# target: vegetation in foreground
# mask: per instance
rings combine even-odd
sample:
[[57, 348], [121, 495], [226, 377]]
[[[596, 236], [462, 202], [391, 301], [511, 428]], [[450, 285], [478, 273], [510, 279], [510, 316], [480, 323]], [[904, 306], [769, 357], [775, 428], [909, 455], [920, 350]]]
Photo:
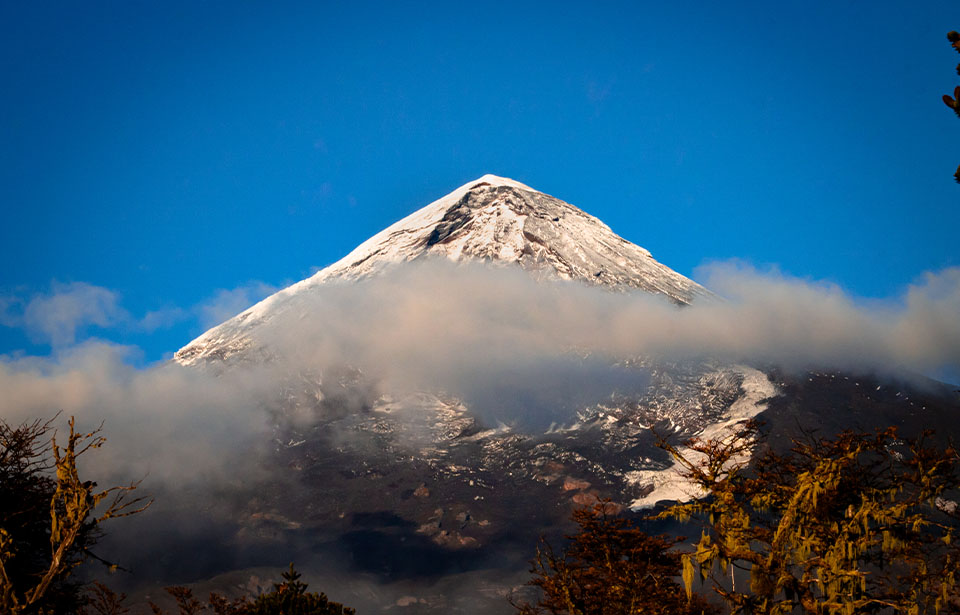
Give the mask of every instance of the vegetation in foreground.
[[46, 442], [55, 418], [45, 422], [39, 420], [13, 427], [0, 420], [0, 613], [15, 615], [31, 613], [73, 613], [84, 601], [81, 586], [70, 574], [87, 559], [95, 559], [113, 567], [91, 551], [101, 533], [101, 525], [108, 520], [136, 514], [147, 508], [152, 502], [130, 494], [138, 488], [138, 482], [97, 491], [97, 483], [79, 478], [76, 459], [89, 451], [98, 448], [105, 442], [98, 429], [88, 433], [76, 432], [74, 420], [69, 419], [69, 433], [63, 446], [58, 445], [55, 434]]
[[[858, 613], [925, 614], [960, 613], [957, 589], [960, 553], [953, 536], [957, 533], [958, 451], [931, 445], [927, 434], [912, 440], [901, 440], [893, 428], [873, 434], [845, 432], [832, 439], [809, 436], [785, 455], [768, 450], [749, 466], [743, 463], [751, 449], [763, 446], [759, 424], [747, 421], [726, 438], [691, 442], [682, 450], [664, 441], [659, 442], [685, 469], [685, 475], [702, 489], [705, 497], [665, 509], [655, 517], [697, 524], [701, 533], [697, 543], [683, 548], [670, 538], [649, 536], [622, 519], [608, 514], [609, 501], [573, 515], [580, 529], [560, 556], [543, 543], [533, 563], [531, 584], [541, 590], [539, 602], [515, 605], [522, 614], [589, 615], [692, 613], [847, 615]], [[712, 599], [693, 592], [698, 577], [702, 588], [712, 589]]]
[[[282, 574], [283, 581], [274, 585], [274, 589], [255, 598], [243, 597], [231, 601], [217, 593], [211, 593], [206, 604], [193, 596], [192, 589], [181, 586], [169, 586], [166, 590], [176, 602], [178, 615], [197, 615], [211, 612], [215, 615], [355, 615], [355, 610], [329, 600], [324, 593], [306, 592], [308, 585], [299, 580], [301, 576], [291, 563], [289, 570]], [[82, 613], [101, 615], [124, 615], [130, 612], [125, 595], [115, 593], [102, 583], [94, 583]], [[167, 615], [163, 609], [151, 602], [149, 606], [154, 615]]]
[[618, 508], [607, 501], [573, 512], [573, 519], [580, 529], [559, 555], [546, 541], [542, 541], [532, 565], [532, 579], [529, 584], [539, 589], [542, 597], [535, 603], [512, 603], [522, 615], [559, 614], [599, 614], [714, 615], [721, 611], [697, 594], [687, 595], [677, 579], [682, 554], [674, 548], [681, 539], [668, 536], [651, 536], [642, 531], [626, 518], [617, 515]]
[[[153, 500], [132, 496], [140, 482], [98, 490], [96, 482], [80, 479], [77, 458], [105, 444], [99, 429], [85, 433], [76, 431], [74, 419], [69, 419], [67, 441], [60, 447], [53, 431], [55, 418], [48, 421], [37, 420], [13, 427], [0, 419], [0, 613], [7, 615], [120, 615], [131, 612], [125, 597], [99, 582], [84, 584], [71, 574], [89, 559], [117, 569], [92, 551], [102, 533], [101, 525], [108, 520], [136, 514], [146, 509]], [[195, 598], [188, 587], [165, 588], [176, 603], [179, 615], [191, 615], [208, 612], [220, 615], [354, 615], [354, 610], [329, 600], [323, 593], [309, 592], [292, 565], [272, 591], [257, 596], [229, 600], [219, 594], [211, 594], [206, 604]], [[149, 604], [154, 614], [161, 615], [165, 612], [155, 604]]]
[[674, 447], [662, 443], [686, 469], [686, 473], [708, 497], [670, 507], [658, 516], [700, 523], [703, 532], [693, 551], [682, 555], [682, 575], [689, 594], [695, 575], [710, 584], [732, 613], [780, 614], [803, 613], [830, 615], [889, 612], [913, 615], [960, 611], [955, 592], [960, 561], [960, 551], [953, 539], [957, 529], [958, 454], [952, 447], [938, 448], [929, 442], [930, 433], [906, 441], [892, 428], [872, 434], [845, 432], [831, 439], [809, 435], [784, 455], [769, 449], [748, 467], [735, 462], [759, 440], [759, 425], [749, 421], [727, 439], [690, 443], [690, 447], [700, 457], [695, 461], [687, 458]]
[[[958, 452], [951, 447], [937, 448], [926, 435], [912, 440], [900, 439], [893, 428], [873, 434], [846, 432], [831, 439], [809, 436], [784, 455], [768, 449], [747, 466], [748, 450], [764, 450], [759, 424], [747, 421], [725, 438], [688, 442], [684, 450], [660, 440], [705, 495], [698, 500], [673, 505], [656, 516], [697, 524], [701, 536], [695, 545], [682, 545], [680, 539], [645, 534], [607, 502], [573, 513], [579, 530], [559, 553], [543, 541], [532, 563], [530, 585], [540, 591], [537, 602], [513, 604], [521, 614], [617, 615], [622, 614], [714, 615], [720, 613], [846, 615], [856, 613], [960, 613], [956, 590], [960, 555], [954, 536], [958, 528]], [[68, 437], [62, 448], [50, 434], [52, 422], [37, 421], [14, 427], [0, 421], [0, 612], [15, 615], [119, 615], [130, 612], [124, 598], [101, 584], [83, 585], [70, 574], [88, 559], [107, 563], [92, 552], [105, 521], [142, 512], [151, 502], [133, 495], [138, 483], [97, 491], [97, 484], [79, 477], [76, 459], [105, 443], [98, 430], [78, 434], [71, 418]], [[167, 588], [181, 615], [210, 612], [220, 615], [350, 615], [355, 611], [308, 589], [292, 566], [270, 593], [231, 601], [214, 593], [203, 603], [184, 587]], [[697, 576], [710, 596], [693, 592]]]

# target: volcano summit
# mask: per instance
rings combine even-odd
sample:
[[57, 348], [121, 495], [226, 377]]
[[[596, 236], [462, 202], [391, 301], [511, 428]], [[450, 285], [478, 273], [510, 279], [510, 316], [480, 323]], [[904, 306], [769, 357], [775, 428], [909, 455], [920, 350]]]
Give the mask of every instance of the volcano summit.
[[209, 358], [227, 358], [250, 345], [249, 335], [258, 325], [290, 312], [304, 318], [302, 298], [329, 282], [357, 280], [382, 275], [400, 264], [437, 258], [457, 262], [479, 261], [522, 268], [538, 278], [570, 280], [622, 289], [637, 289], [664, 296], [680, 306], [711, 295], [705, 288], [656, 261], [648, 251], [616, 235], [607, 225], [574, 206], [515, 181], [486, 174], [404, 218], [365, 241], [344, 258], [304, 280], [274, 294], [230, 320], [205, 333], [177, 352], [174, 359], [185, 366]]

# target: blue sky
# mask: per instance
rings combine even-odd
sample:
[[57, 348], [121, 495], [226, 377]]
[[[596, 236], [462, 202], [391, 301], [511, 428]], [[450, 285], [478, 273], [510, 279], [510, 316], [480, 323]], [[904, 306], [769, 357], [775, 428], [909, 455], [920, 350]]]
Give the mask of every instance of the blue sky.
[[0, 355], [45, 355], [93, 336], [140, 348], [140, 362], [161, 359], [231, 312], [342, 257], [362, 239], [484, 172], [511, 177], [587, 210], [682, 274], [693, 275], [706, 262], [738, 259], [805, 279], [829, 281], [866, 300], [893, 297], [925, 273], [959, 265], [960, 189], [951, 176], [960, 160], [960, 122], [939, 100], [960, 81], [945, 33], [960, 28], [960, 6], [952, 2], [789, 2], [483, 3], [281, 3], [188, 2], [0, 3], [0, 261]]

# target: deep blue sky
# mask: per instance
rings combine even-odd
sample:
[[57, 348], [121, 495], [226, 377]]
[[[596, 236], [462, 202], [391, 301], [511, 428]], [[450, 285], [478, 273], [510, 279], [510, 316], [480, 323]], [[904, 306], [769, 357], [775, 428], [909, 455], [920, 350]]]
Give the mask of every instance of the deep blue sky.
[[340, 257], [373, 233], [469, 180], [488, 172], [516, 179], [583, 208], [684, 275], [710, 260], [737, 258], [815, 280], [829, 280], [864, 298], [894, 296], [924, 272], [960, 265], [960, 189], [951, 176], [960, 160], [960, 123], [939, 99], [960, 82], [945, 32], [960, 28], [960, 5], [953, 1], [763, 1], [754, 2], [476, 3], [3, 2], [0, 14], [0, 326], [0, 353], [46, 354], [54, 336], [28, 321], [28, 304], [64, 293], [105, 301], [106, 320], [89, 314], [70, 341], [93, 335], [141, 347], [145, 360], [159, 359], [198, 335], [221, 301], [255, 299], [272, 286], [293, 282]]

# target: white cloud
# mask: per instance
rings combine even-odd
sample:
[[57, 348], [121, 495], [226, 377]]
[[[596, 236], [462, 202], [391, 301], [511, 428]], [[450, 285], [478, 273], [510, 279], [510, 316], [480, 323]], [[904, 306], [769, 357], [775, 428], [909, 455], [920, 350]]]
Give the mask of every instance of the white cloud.
[[105, 328], [115, 327], [129, 320], [129, 315], [119, 304], [119, 295], [108, 289], [82, 282], [62, 283], [54, 282], [49, 293], [35, 295], [27, 301], [10, 298], [5, 299], [8, 305], [22, 304], [22, 311], [15, 315], [3, 310], [7, 315], [3, 324], [23, 327], [34, 340], [51, 344], [55, 347], [61, 347], [75, 343], [79, 331], [90, 326]]
[[215, 292], [214, 296], [194, 307], [193, 310], [200, 322], [201, 326], [205, 329], [215, 326], [238, 314], [269, 295], [277, 292], [280, 288], [258, 281], [252, 281], [244, 285], [231, 289], [221, 289]]
[[166, 329], [176, 324], [191, 318], [190, 312], [178, 307], [169, 307], [149, 311], [141, 318], [137, 321], [137, 328], [150, 333], [159, 330]]
[[[123, 444], [126, 471], [172, 477], [185, 468], [221, 468], [234, 444], [266, 429], [264, 408], [277, 399], [278, 381], [297, 373], [325, 373], [348, 364], [362, 368], [378, 390], [433, 388], [476, 399], [478, 391], [495, 398], [499, 386], [513, 397], [537, 399], [564, 389], [578, 377], [619, 385], [623, 374], [606, 371], [607, 361], [640, 355], [668, 360], [701, 357], [798, 369], [813, 366], [846, 369], [958, 373], [960, 362], [960, 267], [926, 275], [900, 296], [881, 302], [862, 303], [835, 285], [807, 281], [727, 263], [703, 269], [708, 285], [726, 297], [725, 301], [680, 308], [645, 293], [614, 293], [573, 283], [537, 283], [521, 271], [430, 263], [396, 270], [393, 275], [354, 284], [333, 284], [321, 289], [289, 317], [275, 318], [261, 327], [256, 339], [279, 352], [271, 364], [210, 376], [204, 372], [165, 363], [139, 370], [127, 364], [131, 348], [99, 343], [60, 346], [52, 358], [0, 357], [0, 415], [9, 420], [50, 415], [59, 409], [97, 423], [104, 418]], [[83, 325], [107, 326], [127, 319], [114, 293], [88, 285], [57, 285], [56, 292], [31, 299], [22, 310], [33, 329], [53, 339], [70, 340]], [[248, 306], [273, 287], [256, 283], [220, 293], [201, 307], [212, 325]], [[568, 363], [563, 357], [591, 357], [587, 363]]]
[[134, 348], [96, 341], [83, 343], [46, 358], [31, 357], [21, 358], [0, 357], [0, 417], [12, 423], [43, 417], [48, 418], [61, 411], [68, 416], [76, 416], [81, 429], [94, 428], [104, 421], [109, 444], [104, 450], [87, 457], [88, 471], [113, 481], [126, 481], [148, 475], [154, 484], [170, 481], [207, 480], [243, 462], [243, 445], [252, 435], [266, 432], [268, 422], [262, 411], [264, 400], [258, 393], [270, 390], [267, 385], [251, 374], [215, 378], [165, 362], [143, 369], [129, 364], [130, 355], [139, 352]]
[[714, 357], [722, 360], [771, 363], [789, 367], [817, 366], [850, 369], [908, 369], [925, 372], [945, 366], [960, 366], [960, 268], [929, 274], [898, 296], [882, 302], [863, 302], [831, 284], [801, 280], [773, 272], [762, 272], [734, 264], [716, 264], [704, 269], [708, 286], [727, 298], [721, 302], [702, 302], [682, 309], [643, 292], [616, 293], [575, 283], [541, 284], [520, 271], [428, 263], [396, 270], [389, 276], [356, 284], [334, 285], [318, 290], [287, 318], [275, 318], [256, 333], [261, 341], [304, 363], [347, 360], [401, 382], [428, 382], [469, 377], [488, 366], [550, 359], [574, 349], [595, 355], [616, 358], [642, 355], [672, 359]]
[[23, 329], [33, 341], [48, 344], [55, 349], [63, 349], [87, 339], [90, 328], [98, 328], [100, 334], [109, 331], [150, 333], [169, 328], [184, 321], [195, 320], [205, 329], [220, 323], [280, 289], [256, 280], [235, 288], [219, 290], [210, 298], [188, 308], [168, 307], [148, 311], [138, 318], [122, 306], [120, 293], [107, 288], [83, 282], [62, 283], [54, 281], [47, 292], [35, 293], [31, 295], [11, 294], [0, 296], [0, 326]]

